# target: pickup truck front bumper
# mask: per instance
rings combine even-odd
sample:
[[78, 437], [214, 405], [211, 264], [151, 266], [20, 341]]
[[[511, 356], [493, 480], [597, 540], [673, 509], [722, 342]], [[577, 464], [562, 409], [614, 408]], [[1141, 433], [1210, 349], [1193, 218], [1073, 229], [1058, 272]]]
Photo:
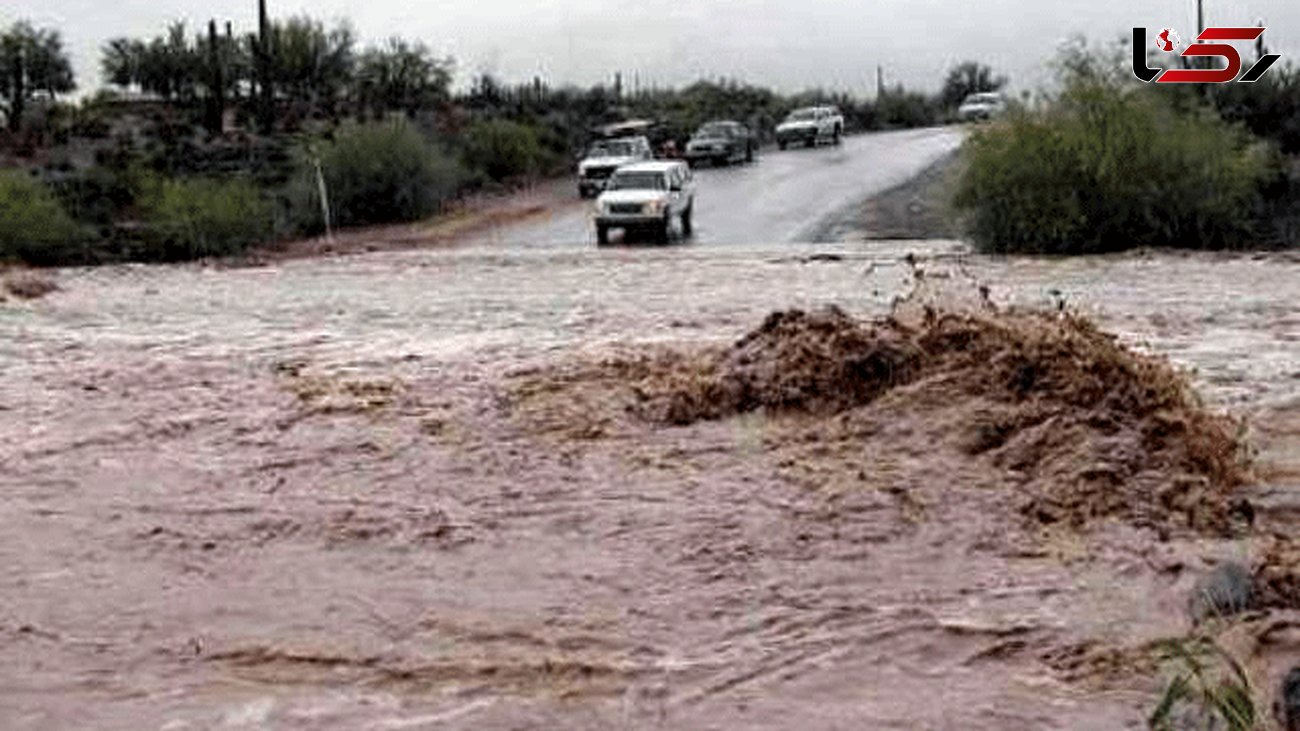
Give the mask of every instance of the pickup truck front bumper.
[[612, 229], [616, 228], [623, 229], [634, 229], [641, 230], [658, 229], [665, 226], [667, 220], [664, 215], [650, 215], [646, 214], [626, 215], [614, 215], [602, 214], [595, 217], [595, 222], [598, 227]]
[[790, 143], [816, 141], [819, 137], [819, 132], [817, 128], [801, 128], [781, 131], [777, 132], [777, 139], [779, 143], [786, 144]]

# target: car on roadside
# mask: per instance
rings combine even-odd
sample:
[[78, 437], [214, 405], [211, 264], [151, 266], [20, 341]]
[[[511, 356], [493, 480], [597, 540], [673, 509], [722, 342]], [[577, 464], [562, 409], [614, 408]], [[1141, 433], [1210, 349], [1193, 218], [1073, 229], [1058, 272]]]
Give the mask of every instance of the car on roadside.
[[845, 126], [845, 119], [838, 108], [829, 106], [820, 106], [795, 109], [776, 129], [776, 136], [779, 148], [783, 150], [792, 144], [802, 143], [809, 147], [815, 146], [819, 141], [828, 140], [837, 145], [840, 144]]
[[610, 230], [621, 229], [625, 236], [633, 233], [644, 232], [652, 234], [656, 240], [666, 243], [670, 237], [674, 220], [680, 221], [682, 235], [687, 236], [691, 234], [696, 191], [693, 172], [685, 161], [655, 161], [632, 164], [619, 168], [609, 179], [605, 190], [596, 200], [595, 223], [597, 242], [601, 245], [608, 244]]
[[1006, 112], [1008, 104], [1005, 96], [998, 92], [982, 92], [968, 95], [957, 110], [957, 119], [962, 122], [968, 122], [989, 120], [1001, 116]]
[[734, 121], [721, 120], [710, 122], [701, 126], [687, 143], [684, 155], [687, 162], [693, 165], [708, 161], [715, 165], [726, 165], [737, 162], [753, 162], [757, 146], [757, 141], [754, 135], [746, 126]]
[[578, 189], [581, 197], [588, 198], [597, 195], [604, 189], [610, 177], [622, 166], [653, 159], [653, 150], [647, 137], [641, 136], [633, 136], [600, 140], [592, 144], [586, 155], [578, 164]]

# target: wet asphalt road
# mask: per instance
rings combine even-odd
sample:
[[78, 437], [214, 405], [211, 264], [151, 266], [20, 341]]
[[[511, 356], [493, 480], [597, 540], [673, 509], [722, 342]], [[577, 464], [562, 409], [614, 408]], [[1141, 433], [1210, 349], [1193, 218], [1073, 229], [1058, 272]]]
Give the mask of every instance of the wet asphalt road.
[[[849, 138], [839, 147], [823, 145], [814, 149], [764, 150], [754, 164], [697, 169], [696, 229], [689, 244], [766, 244], [819, 241], [828, 224], [865, 199], [903, 183], [961, 144], [964, 134], [960, 128], [933, 128], [862, 135]], [[595, 245], [591, 202], [577, 202], [576, 188], [572, 193], [576, 202], [539, 219], [496, 228], [483, 237], [484, 241], [512, 247]]]

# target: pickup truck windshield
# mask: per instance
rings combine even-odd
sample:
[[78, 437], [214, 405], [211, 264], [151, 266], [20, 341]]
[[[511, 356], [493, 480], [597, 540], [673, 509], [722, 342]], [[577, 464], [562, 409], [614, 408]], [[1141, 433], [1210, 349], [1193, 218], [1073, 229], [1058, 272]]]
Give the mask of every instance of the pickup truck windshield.
[[627, 173], [618, 173], [611, 179], [607, 189], [612, 190], [667, 190], [667, 185], [663, 174], [648, 172], [629, 172]]
[[708, 124], [699, 129], [696, 136], [700, 138], [722, 138], [729, 137], [731, 132], [731, 127], [724, 124]]
[[589, 157], [625, 157], [632, 156], [636, 154], [635, 146], [631, 143], [627, 142], [601, 142], [592, 146], [589, 153]]
[[811, 121], [816, 119], [816, 110], [798, 110], [790, 114], [789, 119], [791, 121]]

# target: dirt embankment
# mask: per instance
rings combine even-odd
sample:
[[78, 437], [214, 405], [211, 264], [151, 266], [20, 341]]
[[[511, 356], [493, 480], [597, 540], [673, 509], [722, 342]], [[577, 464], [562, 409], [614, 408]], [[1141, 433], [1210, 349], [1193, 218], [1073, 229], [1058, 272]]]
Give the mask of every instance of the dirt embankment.
[[262, 264], [286, 260], [450, 246], [497, 229], [540, 218], [581, 205], [570, 189], [569, 182], [567, 178], [540, 182], [528, 187], [503, 193], [474, 196], [454, 204], [442, 214], [420, 222], [348, 229], [326, 236], [273, 243], [236, 259], [236, 263]]

